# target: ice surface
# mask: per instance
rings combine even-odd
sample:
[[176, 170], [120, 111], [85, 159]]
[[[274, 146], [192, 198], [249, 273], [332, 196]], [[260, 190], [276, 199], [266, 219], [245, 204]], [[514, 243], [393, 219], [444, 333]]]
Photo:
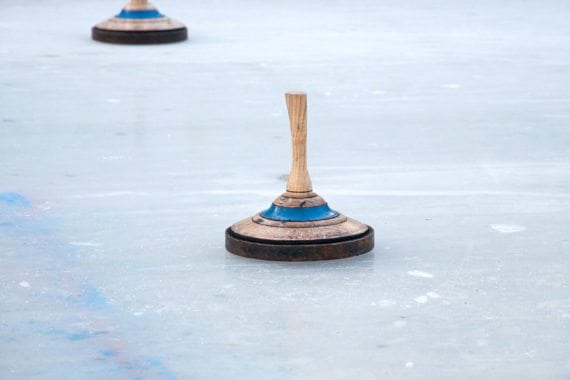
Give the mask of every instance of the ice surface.
[[[161, 12], [188, 24], [191, 41], [163, 46], [113, 46], [90, 41], [90, 27], [120, 10], [121, 1], [1, 1], [0, 7], [0, 378], [5, 379], [362, 379], [570, 378], [570, 4], [565, 1], [329, 1], [155, 1]], [[335, 208], [376, 228], [376, 248], [372, 254], [342, 261], [298, 264], [251, 261], [224, 252], [224, 228], [266, 206], [283, 191], [289, 166], [290, 141], [283, 93], [291, 88], [309, 93], [309, 164], [315, 189]]]

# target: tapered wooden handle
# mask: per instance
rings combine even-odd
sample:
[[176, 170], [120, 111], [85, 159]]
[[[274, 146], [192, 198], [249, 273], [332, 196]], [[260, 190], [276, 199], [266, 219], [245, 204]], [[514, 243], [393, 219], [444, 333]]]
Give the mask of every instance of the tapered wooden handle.
[[290, 122], [290, 126], [292, 138], [292, 164], [287, 186], [287, 191], [294, 193], [307, 193], [312, 191], [312, 183], [307, 168], [306, 146], [307, 134], [307, 95], [303, 92], [287, 92], [285, 95]]
[[148, 0], [130, 0], [128, 4], [123, 8], [126, 10], [146, 10], [155, 9], [153, 5], [149, 4]]

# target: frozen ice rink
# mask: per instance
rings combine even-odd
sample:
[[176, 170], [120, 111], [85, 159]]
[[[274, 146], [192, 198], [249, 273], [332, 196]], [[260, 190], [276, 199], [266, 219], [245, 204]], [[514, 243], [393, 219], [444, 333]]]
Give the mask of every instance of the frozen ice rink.
[[[122, 0], [0, 0], [0, 379], [569, 379], [570, 371], [570, 2], [566, 1], [301, 1], [224, 0], [202, 1], [156, 0], [160, 12], [187, 23], [190, 41], [165, 46], [117, 46], [90, 41], [90, 27], [120, 11]], [[310, 263], [280, 263], [249, 260], [225, 252], [223, 231], [231, 224], [265, 208], [284, 190], [290, 162], [290, 133], [283, 93], [290, 89], [306, 90], [309, 102], [309, 166], [315, 190], [334, 208], [376, 228], [375, 251], [353, 259]]]

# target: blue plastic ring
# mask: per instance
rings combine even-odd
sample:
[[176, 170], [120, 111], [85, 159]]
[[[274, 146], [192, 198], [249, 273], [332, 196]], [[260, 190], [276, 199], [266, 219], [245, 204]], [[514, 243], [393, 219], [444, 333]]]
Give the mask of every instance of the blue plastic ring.
[[146, 19], [159, 18], [164, 17], [163, 15], [158, 12], [158, 10], [135, 10], [131, 11], [123, 9], [116, 17], [118, 18], [131, 19]]
[[294, 208], [277, 206], [273, 203], [270, 208], [260, 213], [262, 217], [272, 220], [281, 221], [289, 221], [293, 222], [312, 221], [330, 219], [340, 215], [338, 212], [333, 210], [326, 203], [322, 205], [313, 207], [301, 207]]

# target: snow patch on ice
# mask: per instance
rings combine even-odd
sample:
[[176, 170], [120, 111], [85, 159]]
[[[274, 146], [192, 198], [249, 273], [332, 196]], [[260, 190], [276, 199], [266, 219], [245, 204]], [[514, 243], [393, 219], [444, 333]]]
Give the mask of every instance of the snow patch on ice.
[[417, 270], [412, 270], [407, 272], [410, 276], [422, 278], [433, 278], [433, 274], [430, 273]]
[[414, 297], [414, 301], [418, 302], [416, 303], [424, 304], [428, 302], [428, 297], [423, 295], [415, 298]]
[[385, 299], [377, 302], [371, 302], [371, 306], [388, 307], [389, 307], [395, 304], [395, 300]]
[[524, 231], [526, 228], [525, 226], [512, 224], [491, 224], [490, 226], [492, 229], [501, 233], [515, 233]]

